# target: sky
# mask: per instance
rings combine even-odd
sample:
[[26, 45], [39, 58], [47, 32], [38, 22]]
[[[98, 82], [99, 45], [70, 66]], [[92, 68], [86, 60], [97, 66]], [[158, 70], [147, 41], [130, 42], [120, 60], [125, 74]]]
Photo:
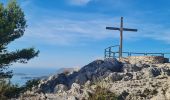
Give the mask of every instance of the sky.
[[[24, 12], [28, 26], [23, 37], [10, 44], [9, 49], [10, 50], [20, 49], [30, 47], [34, 47], [40, 51], [39, 57], [31, 60], [26, 64], [14, 64], [13, 67], [42, 67], [51, 68], [74, 67], [81, 67], [96, 59], [103, 59], [104, 55], [104, 49], [109, 46], [119, 44], [119, 31], [113, 31], [104, 29], [108, 26], [120, 27], [120, 16], [124, 17], [124, 27], [130, 28], [134, 28], [138, 29], [138, 32], [124, 32], [123, 51], [138, 52], [170, 52], [170, 19], [169, 21], [170, 13], [170, 0], [20, 0], [18, 1]], [[0, 0], [6, 4], [7, 0]]]

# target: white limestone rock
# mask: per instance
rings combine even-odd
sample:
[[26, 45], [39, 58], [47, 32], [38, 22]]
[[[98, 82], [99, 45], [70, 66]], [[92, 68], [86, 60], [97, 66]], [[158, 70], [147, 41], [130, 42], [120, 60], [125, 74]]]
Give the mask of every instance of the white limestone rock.
[[[31, 91], [26, 93], [32, 95], [31, 99], [38, 99], [42, 98], [42, 99], [46, 98], [46, 100], [80, 100], [84, 99], [88, 100], [89, 94], [93, 94], [97, 86], [99, 85], [108, 90], [118, 95], [121, 100], [170, 100], [170, 64], [166, 63], [167, 64], [160, 63], [162, 64], [156, 64], [158, 62], [154, 60], [153, 62], [157, 62], [155, 63], [147, 63], [151, 61], [153, 59], [148, 57], [149, 61], [146, 63], [142, 62], [134, 64], [121, 63], [119, 62], [115, 59], [97, 60], [87, 65], [82, 68], [77, 72], [73, 72], [72, 74], [66, 75], [62, 73], [54, 76], [52, 76], [45, 80], [41, 81], [39, 86], [37, 88], [44, 91], [43, 92], [46, 94], [41, 94], [41, 90], [40, 93], [35, 93]], [[29, 100], [28, 97], [24, 97], [27, 98], [23, 100]]]
[[56, 85], [54, 89], [54, 93], [60, 93], [64, 92], [68, 90], [68, 87], [62, 84], [57, 84], [59, 85]]

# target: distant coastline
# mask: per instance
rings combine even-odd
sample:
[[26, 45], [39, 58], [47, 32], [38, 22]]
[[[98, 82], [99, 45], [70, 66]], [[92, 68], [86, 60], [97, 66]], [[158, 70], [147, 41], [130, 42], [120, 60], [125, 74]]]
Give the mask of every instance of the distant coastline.
[[58, 70], [61, 68], [41, 68], [33, 67], [35, 68], [31, 67], [13, 67], [9, 69], [12, 70], [13, 70], [13, 76], [11, 80], [12, 83], [17, 84], [20, 86], [25, 84], [26, 81], [33, 79], [39, 78], [46, 77], [50, 75], [58, 73]]
[[9, 69], [12, 70], [13, 70], [13, 76], [11, 80], [12, 83], [17, 84], [20, 86], [24, 85], [28, 80], [30, 80], [40, 78], [45, 78], [51, 75], [52, 75], [56, 74], [61, 73], [65, 70], [72, 70], [75, 68], [45, 68], [41, 67], [43, 68], [37, 67], [15, 67], [15, 68], [13, 67]]

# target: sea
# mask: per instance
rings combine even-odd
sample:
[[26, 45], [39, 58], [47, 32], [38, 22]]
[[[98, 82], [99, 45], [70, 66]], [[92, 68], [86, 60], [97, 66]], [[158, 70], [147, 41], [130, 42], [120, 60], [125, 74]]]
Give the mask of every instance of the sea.
[[45, 68], [29, 67], [12, 67], [14, 68], [10, 68], [9, 70], [13, 70], [13, 76], [11, 80], [12, 83], [15, 84], [19, 85], [20, 86], [24, 85], [28, 80], [30, 80], [34, 79], [47, 77], [51, 75], [53, 75], [59, 73], [59, 68]]

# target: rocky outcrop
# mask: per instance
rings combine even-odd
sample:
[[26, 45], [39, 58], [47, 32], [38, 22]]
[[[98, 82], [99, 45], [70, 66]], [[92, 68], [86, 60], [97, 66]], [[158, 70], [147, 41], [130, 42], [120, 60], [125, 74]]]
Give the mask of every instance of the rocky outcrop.
[[77, 73], [77, 77], [76, 75], [71, 82], [71, 83], [75, 82], [82, 85], [83, 84], [87, 82], [89, 79], [92, 82], [96, 82], [101, 80], [109, 75], [110, 73], [115, 72], [121, 72], [122, 68], [122, 67], [121, 63], [116, 60], [118, 59], [105, 59], [104, 61], [102, 60], [97, 60], [87, 65], [80, 69], [81, 70]]
[[[51, 76], [45, 80], [41, 80], [40, 84], [36, 87], [33, 88], [33, 91], [31, 91], [22, 95], [22, 98], [24, 98], [24, 100], [33, 100], [36, 98], [35, 100], [39, 100], [37, 99], [44, 100], [88, 100], [88, 99], [91, 94], [95, 94], [95, 90], [97, 86], [103, 87], [103, 88], [108, 90], [116, 94], [120, 100], [170, 100], [170, 63], [144, 63], [146, 62], [130, 63], [120, 62], [115, 59], [107, 59], [103, 60], [97, 60], [83, 67], [78, 71], [71, 72], [66, 74], [67, 73], [63, 73], [56, 75]], [[28, 99], [28, 97], [33, 98], [33, 99]]]
[[77, 83], [81, 85], [84, 85], [89, 79], [92, 83], [95, 82], [100, 81], [109, 75], [110, 73], [115, 72], [121, 72], [122, 68], [122, 67], [121, 63], [116, 60], [118, 59], [106, 59], [104, 60], [98, 60], [94, 61], [87, 65], [83, 67], [78, 71], [67, 73], [68, 74], [63, 73], [51, 76], [49, 78], [42, 80], [41, 81], [36, 91], [47, 93], [54, 93], [56, 90], [56, 86], [60, 85], [58, 84], [63, 84], [65, 86], [69, 89], [70, 89], [73, 83]]

